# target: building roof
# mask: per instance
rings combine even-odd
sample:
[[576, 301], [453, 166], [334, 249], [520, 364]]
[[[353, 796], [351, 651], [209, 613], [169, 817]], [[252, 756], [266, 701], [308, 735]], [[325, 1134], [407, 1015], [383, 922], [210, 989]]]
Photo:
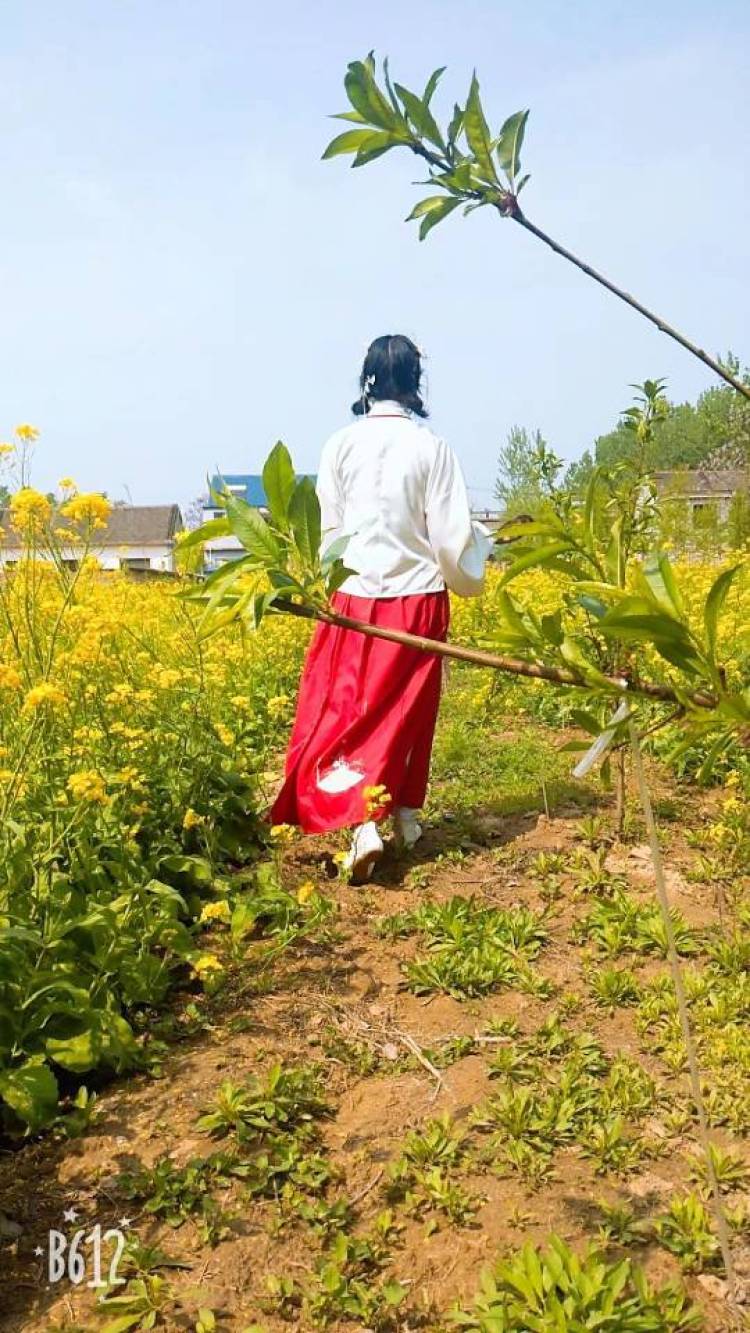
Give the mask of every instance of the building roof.
[[[93, 549], [111, 546], [138, 546], [163, 545], [172, 542], [184, 525], [178, 504], [143, 506], [118, 505], [113, 506], [105, 528], [96, 530], [92, 543]], [[9, 510], [0, 512], [0, 525], [8, 535], [18, 540], [18, 534], [11, 528]], [[58, 515], [52, 520], [56, 528], [72, 527], [69, 521]]]
[[[226, 488], [232, 489], [242, 499], [255, 508], [268, 507], [261, 474], [226, 474], [214, 474], [210, 482], [211, 490], [220, 491]], [[210, 497], [204, 507], [211, 509], [215, 507]], [[309, 474], [298, 474], [298, 480], [304, 475], [309, 476], [312, 481], [316, 482], [316, 476]]]
[[747, 490], [749, 482], [748, 473], [741, 469], [714, 470], [704, 469], [683, 469], [671, 471], [658, 471], [653, 474], [659, 492], [675, 491], [689, 498], [716, 498], [731, 497], [739, 491]]

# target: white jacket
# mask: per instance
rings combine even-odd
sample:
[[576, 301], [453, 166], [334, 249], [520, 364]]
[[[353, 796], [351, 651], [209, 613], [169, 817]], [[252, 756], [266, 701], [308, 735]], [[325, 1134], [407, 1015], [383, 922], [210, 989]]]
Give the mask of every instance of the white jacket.
[[350, 537], [342, 559], [357, 573], [345, 581], [341, 591], [371, 599], [440, 591], [446, 586], [461, 596], [476, 596], [482, 592], [485, 564], [493, 542], [484, 525], [471, 519], [465, 484], [458, 461], [450, 447], [395, 402], [379, 401], [363, 416], [333, 435], [323, 448], [317, 483], [323, 531], [321, 551], [342, 536]]

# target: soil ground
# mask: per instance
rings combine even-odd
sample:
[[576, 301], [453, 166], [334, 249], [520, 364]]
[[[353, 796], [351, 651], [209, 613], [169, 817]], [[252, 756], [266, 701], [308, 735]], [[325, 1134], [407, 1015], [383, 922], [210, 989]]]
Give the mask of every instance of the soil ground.
[[[217, 1329], [241, 1331], [256, 1323], [271, 1332], [311, 1326], [299, 1312], [286, 1319], [267, 1304], [269, 1272], [305, 1283], [325, 1242], [318, 1231], [271, 1200], [246, 1202], [240, 1181], [225, 1188], [219, 1200], [233, 1216], [227, 1236], [213, 1246], [202, 1242], [191, 1219], [174, 1229], [120, 1195], [117, 1174], [170, 1154], [177, 1166], [212, 1149], [195, 1120], [214, 1099], [219, 1082], [265, 1073], [276, 1063], [317, 1062], [331, 1111], [321, 1122], [322, 1149], [338, 1178], [327, 1197], [348, 1199], [353, 1209], [353, 1233], [363, 1235], [387, 1205], [388, 1170], [408, 1134], [444, 1113], [470, 1133], [472, 1111], [497, 1089], [489, 1064], [507, 1038], [474, 1043], [466, 1053], [436, 1071], [433, 1058], [449, 1038], [492, 1035], [501, 1019], [516, 1019], [521, 1039], [561, 1011], [571, 1031], [591, 1033], [611, 1057], [626, 1053], [667, 1086], [677, 1102], [688, 1097], [683, 1073], [672, 1073], [638, 1034], [633, 1006], [608, 1010], [595, 1004], [589, 982], [592, 956], [571, 937], [571, 926], [592, 908], [563, 874], [561, 894], [551, 905], [542, 895], [536, 857], [582, 846], [581, 819], [592, 812], [612, 824], [612, 797], [572, 788], [558, 759], [542, 790], [528, 747], [534, 728], [511, 721], [481, 737], [482, 759], [464, 787], [460, 729], [449, 717], [442, 733], [424, 840], [410, 854], [387, 853], [371, 885], [356, 889], [331, 876], [331, 858], [342, 838], [296, 839], [284, 853], [284, 875], [294, 886], [312, 879], [337, 905], [332, 935], [293, 944], [260, 980], [253, 960], [237, 966], [224, 993], [203, 1002], [192, 993], [173, 998], [173, 1015], [201, 1014], [185, 1039], [171, 1043], [159, 1076], [129, 1076], [100, 1089], [98, 1114], [82, 1137], [55, 1143], [46, 1138], [0, 1158], [1, 1208], [21, 1233], [4, 1244], [2, 1330], [101, 1329], [106, 1319], [87, 1285], [47, 1282], [45, 1253], [49, 1228], [65, 1226], [63, 1212], [74, 1209], [77, 1227], [118, 1226], [124, 1216], [143, 1243], [157, 1246], [183, 1266], [158, 1270], [175, 1292], [161, 1328], [194, 1329], [199, 1306], [214, 1311]], [[396, 1204], [398, 1230], [384, 1273], [408, 1285], [408, 1310], [399, 1328], [444, 1329], [451, 1306], [471, 1303], [483, 1264], [529, 1240], [541, 1245], [552, 1232], [579, 1248], [598, 1234], [601, 1202], [627, 1204], [639, 1218], [657, 1213], [688, 1179], [687, 1154], [696, 1144], [686, 1136], [667, 1137], [656, 1115], [649, 1130], [665, 1137], [665, 1152], [625, 1174], [601, 1174], [575, 1143], [555, 1152], [553, 1177], [534, 1188], [515, 1172], [499, 1175], [471, 1155], [460, 1173], [460, 1187], [479, 1202], [464, 1226], [434, 1212], [415, 1216]], [[408, 990], [402, 968], [419, 950], [419, 937], [385, 938], [376, 930], [382, 917], [455, 896], [472, 896], [501, 909], [524, 905], [547, 915], [548, 938], [534, 966], [550, 993], [533, 994], [510, 986], [470, 1000]], [[703, 928], [717, 917], [713, 892], [688, 878], [696, 856], [684, 834], [707, 818], [712, 798], [669, 786], [671, 819], [663, 825], [672, 899], [690, 925]], [[681, 1277], [703, 1309], [706, 1330], [730, 1328], [725, 1285], [715, 1272], [686, 1276], [668, 1250], [652, 1241], [628, 1250], [656, 1282]], [[629, 840], [610, 847], [607, 868], [624, 876], [639, 902], [653, 901], [652, 866], [636, 821]], [[663, 958], [637, 960], [641, 980], [665, 970]], [[743, 1153], [742, 1140], [719, 1129], [716, 1140]], [[499, 765], [513, 779], [498, 790], [490, 775]], [[737, 1242], [736, 1262], [747, 1268], [746, 1244]], [[551, 741], [541, 738], [539, 753], [551, 755]], [[340, 1328], [366, 1327], [356, 1318]]]

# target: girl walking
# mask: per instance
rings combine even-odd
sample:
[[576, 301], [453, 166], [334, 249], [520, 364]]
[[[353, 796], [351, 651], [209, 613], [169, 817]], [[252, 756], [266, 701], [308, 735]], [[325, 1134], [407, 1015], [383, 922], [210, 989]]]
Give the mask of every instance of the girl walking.
[[[449, 623], [449, 590], [466, 597], [482, 592], [485, 562], [492, 545], [486, 528], [471, 519], [464, 480], [452, 449], [420, 422], [427, 416], [420, 391], [422, 372], [420, 351], [408, 337], [387, 334], [371, 343], [360, 376], [360, 396], [352, 408], [357, 420], [331, 436], [323, 449], [317, 483], [323, 529], [322, 550], [343, 536], [349, 539], [342, 558], [353, 573], [331, 600], [335, 611], [360, 621], [445, 641]], [[441, 659], [435, 655], [321, 622], [316, 628], [303, 669], [295, 720], [287, 754], [284, 783], [270, 813], [273, 824], [291, 823], [312, 834], [352, 826], [354, 833], [347, 861], [354, 883], [368, 879], [384, 850], [380, 829], [382, 818], [392, 813], [397, 841], [411, 848], [422, 834], [416, 815], [424, 802], [441, 688]]]

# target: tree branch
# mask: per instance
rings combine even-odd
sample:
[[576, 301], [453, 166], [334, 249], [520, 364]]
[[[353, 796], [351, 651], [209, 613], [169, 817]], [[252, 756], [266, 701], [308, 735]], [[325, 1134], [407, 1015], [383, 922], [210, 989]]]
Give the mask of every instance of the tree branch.
[[739, 393], [750, 399], [750, 388], [735, 376], [719, 362], [642, 304], [635, 298], [557, 242], [529, 220], [518, 207], [505, 211], [502, 206], [495, 204], [502, 217], [511, 216], [517, 223], [542, 241], [556, 253], [570, 262], [647, 319], [661, 331], [669, 336], [706, 365]]
[[[591, 689], [591, 684], [571, 670], [529, 662], [509, 656], [490, 653], [486, 651], [431, 639], [362, 622], [350, 617], [280, 599], [273, 604], [272, 610], [333, 625], [358, 632], [370, 637], [380, 638], [425, 652], [531, 679], [541, 679], [549, 682], [574, 688]], [[682, 703], [671, 687], [635, 680], [627, 680], [628, 691], [659, 702]], [[718, 702], [712, 694], [697, 692], [690, 696], [690, 703], [702, 708], [714, 708]], [[622, 677], [606, 677], [613, 687], [622, 692]]]

